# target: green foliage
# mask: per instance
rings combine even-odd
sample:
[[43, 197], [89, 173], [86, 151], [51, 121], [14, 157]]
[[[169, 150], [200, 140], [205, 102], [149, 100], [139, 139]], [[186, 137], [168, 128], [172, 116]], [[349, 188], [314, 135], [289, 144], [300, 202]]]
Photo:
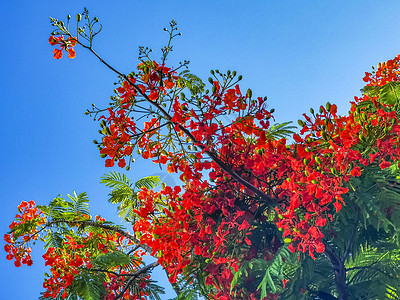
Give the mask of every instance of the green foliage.
[[[352, 178], [347, 185], [349, 191], [344, 197], [346, 204], [334, 217], [334, 221], [328, 224], [324, 230], [325, 242], [337, 256], [342, 259], [346, 258], [345, 267], [347, 271], [346, 282], [348, 288], [347, 292], [349, 299], [371, 300], [392, 299], [399, 299], [400, 291], [400, 246], [399, 242], [400, 218], [400, 185], [398, 179], [398, 167], [396, 166], [383, 170], [377, 165], [370, 165], [364, 169], [360, 177]], [[280, 299], [296, 300], [315, 299], [336, 299], [337, 295], [334, 270], [331, 260], [324, 254], [319, 254], [315, 260], [301, 254], [299, 262], [285, 265], [285, 274], [290, 279], [286, 288], [280, 296]]]
[[393, 105], [398, 103], [400, 99], [400, 82], [394, 81], [388, 83], [383, 86], [368, 86], [364, 87], [361, 91], [366, 94], [367, 94], [371, 97], [374, 97], [379, 96], [379, 101], [384, 104], [389, 105]]
[[[235, 274], [231, 284], [231, 290], [243, 288], [250, 290], [261, 290], [261, 298], [266, 297], [268, 292], [275, 293], [282, 290], [282, 280], [287, 278], [285, 274], [286, 267], [295, 263], [296, 259], [295, 255], [288, 250], [286, 246], [282, 246], [275, 254], [271, 261], [259, 258], [255, 258], [249, 261], [244, 261], [243, 263]], [[253, 278], [250, 282], [246, 279]]]
[[134, 220], [134, 215], [133, 210], [138, 208], [139, 204], [138, 205], [137, 192], [143, 187], [150, 189], [157, 187], [161, 182], [159, 176], [149, 176], [138, 180], [137, 182], [133, 183], [125, 175], [118, 172], [111, 172], [105, 175], [101, 178], [101, 182], [112, 189], [109, 194], [109, 202], [116, 204], [119, 204], [118, 209], [119, 217], [124, 218], [126, 221], [131, 222]]
[[68, 195], [69, 201], [65, 199], [60, 196], [54, 198], [48, 206], [38, 206], [38, 208], [45, 212], [47, 216], [53, 219], [75, 220], [77, 216], [89, 215], [89, 200], [85, 192], [78, 195], [73, 191], [73, 195]]
[[178, 80], [179, 84], [183, 87], [186, 87], [190, 92], [191, 96], [195, 96], [200, 94], [204, 92], [204, 89], [205, 85], [200, 78], [189, 72], [189, 70], [185, 70], [179, 73], [180, 79]]
[[360, 253], [346, 264], [348, 272], [349, 295], [357, 299], [373, 300], [376, 299], [399, 299], [400, 293], [400, 249], [393, 249], [389, 250], [382, 248], [367, 246], [366, 248], [362, 247]]
[[200, 269], [191, 269], [186, 271], [184, 275], [178, 277], [177, 283], [175, 284], [175, 288], [178, 293], [177, 297], [170, 299], [171, 300], [192, 300], [209, 299], [207, 295], [211, 294], [212, 289], [213, 290], [212, 286], [206, 285]]
[[325, 294], [330, 295], [334, 293], [335, 289], [334, 273], [330, 261], [323, 255], [317, 255], [315, 260], [311, 259], [307, 254], [300, 254], [300, 259], [295, 263], [285, 266], [285, 273], [290, 279], [287, 284], [286, 288], [280, 296], [280, 299], [296, 300], [313, 299], [319, 295], [317, 294]]
[[292, 122], [285, 122], [281, 123], [277, 123], [272, 125], [268, 130], [267, 139], [277, 139], [286, 138], [294, 133], [294, 129], [296, 129], [296, 127], [289, 124], [292, 124]]

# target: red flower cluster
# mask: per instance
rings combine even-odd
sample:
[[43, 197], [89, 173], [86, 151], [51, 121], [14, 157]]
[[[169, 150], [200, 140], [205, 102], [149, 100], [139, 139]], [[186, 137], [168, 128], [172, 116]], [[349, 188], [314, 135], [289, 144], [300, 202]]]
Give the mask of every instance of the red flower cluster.
[[[332, 205], [338, 212], [344, 203], [342, 197], [348, 190], [343, 186], [350, 178], [360, 176], [363, 167], [373, 163], [385, 168], [399, 157], [398, 137], [400, 128], [393, 108], [366, 94], [352, 103], [351, 113], [347, 116], [338, 116], [336, 105], [328, 104], [311, 117], [305, 115], [301, 135], [294, 134], [295, 143], [287, 145], [285, 139], [274, 140], [268, 137], [270, 112], [264, 108], [264, 99], [251, 100], [248, 96], [243, 96], [238, 86], [233, 89], [225, 89], [215, 80], [212, 96], [206, 95], [200, 101], [201, 110], [192, 107], [190, 103], [173, 99], [170, 122], [177, 136], [190, 137], [197, 148], [189, 157], [182, 152], [165, 151], [165, 146], [160, 140], [162, 122], [156, 118], [146, 123], [143, 129], [122, 140], [117, 138], [114, 148], [107, 142], [108, 136], [104, 137], [107, 150], [117, 154], [111, 157], [122, 159], [127, 144], [137, 144], [142, 150], [143, 158], [154, 158], [156, 163], [168, 164], [168, 172], [180, 172], [182, 181], [186, 182], [183, 195], [168, 187], [159, 193], [144, 190], [139, 194], [143, 207], [136, 212], [141, 218], [134, 226], [134, 230], [142, 234], [142, 242], [152, 247], [154, 253], [163, 253], [159, 260], [172, 275], [171, 281], [199, 256], [207, 260], [207, 284], [212, 284], [222, 291], [216, 297], [229, 297], [232, 273], [248, 255], [244, 253], [251, 250], [256, 254], [249, 255], [267, 257], [279, 248], [279, 242], [265, 241], [265, 246], [252, 247], [252, 232], [256, 226], [267, 223], [266, 217], [259, 213], [260, 201], [253, 191], [239, 182], [231, 175], [234, 173], [267, 195], [275, 203], [277, 212], [276, 225], [283, 230], [284, 241], [290, 241], [290, 249], [309, 253], [313, 258], [315, 252], [320, 253], [324, 252], [321, 229], [332, 217], [331, 213]], [[163, 101], [159, 97], [161, 89], [165, 94], [167, 88], [159, 83], [160, 66], [151, 69], [148, 64], [148, 73], [141, 76], [140, 92], [126, 82], [118, 90], [122, 99], [133, 104], [136, 97], [146, 95], [152, 101]], [[398, 79], [399, 56], [393, 60], [379, 66], [377, 72], [366, 76], [369, 85], [382, 85]], [[240, 116], [229, 125], [221, 125], [217, 117], [227, 112], [237, 112]], [[236, 252], [234, 259], [229, 259], [231, 243], [240, 243], [243, 253]], [[120, 127], [111, 110], [107, 121], [114, 130]], [[161, 211], [155, 212], [158, 206], [155, 199], [162, 197], [169, 205]], [[168, 88], [180, 87], [176, 77], [171, 79]], [[214, 183], [204, 180], [203, 170], [211, 170], [209, 177]], [[373, 104], [368, 108], [359, 108], [360, 103], [369, 101]], [[372, 150], [367, 156], [363, 152], [368, 142]], [[218, 158], [209, 161], [203, 158], [211, 153]], [[154, 218], [160, 213], [164, 214], [163, 218]], [[132, 120], [128, 127], [136, 128]], [[222, 165], [229, 166], [230, 171], [225, 170]]]
[[[159, 66], [156, 62], [150, 62], [146, 64], [142, 63], [138, 67], [141, 73], [139, 85], [135, 85], [137, 79], [133, 78], [129, 78], [129, 82], [124, 80], [121, 87], [117, 88], [120, 99], [120, 104], [119, 108], [116, 112], [110, 108], [108, 109], [109, 117], [102, 116], [99, 120], [106, 119], [107, 126], [105, 130], [105, 136], [103, 139], [103, 146], [100, 152], [108, 157], [106, 160], [106, 166], [110, 167], [114, 166], [114, 162], [118, 160], [118, 164], [121, 168], [126, 166], [125, 156], [130, 156], [132, 152], [131, 142], [133, 137], [141, 135], [139, 147], [142, 147], [144, 157], [152, 157], [151, 152], [154, 154], [159, 146], [153, 144], [150, 148], [147, 142], [157, 131], [159, 124], [155, 118], [149, 122], [145, 122], [144, 127], [139, 134], [136, 124], [129, 116], [130, 110], [135, 103], [135, 96], [139, 93], [147, 94], [146, 97], [151, 101], [157, 101], [159, 94], [165, 94], [170, 89], [174, 88], [174, 84], [173, 78], [177, 78], [171, 70], [163, 66]], [[161, 86], [157, 86], [160, 82], [160, 74], [169, 74], [168, 78], [162, 82]]]
[[[4, 240], [8, 243], [4, 246], [4, 250], [8, 253], [7, 258], [9, 260], [15, 259], [14, 263], [16, 267], [20, 267], [21, 263], [29, 266], [33, 263], [30, 255], [31, 251], [29, 244], [34, 243], [38, 238], [37, 231], [37, 227], [46, 223], [46, 219], [41, 211], [36, 206], [34, 201], [25, 202], [24, 200], [18, 207], [19, 214], [16, 215], [15, 221], [10, 224], [11, 234], [4, 234]], [[28, 228], [26, 231], [27, 233], [21, 236], [16, 230], [21, 225]]]
[[51, 36], [49, 39], [49, 43], [53, 46], [59, 45], [60, 49], [55, 48], [53, 52], [54, 54], [54, 58], [57, 59], [61, 59], [63, 55], [63, 50], [65, 50], [68, 54], [68, 58], [72, 59], [76, 57], [76, 53], [73, 47], [77, 44], [77, 40], [73, 37], [69, 37], [65, 40], [63, 36], [62, 35], [58, 37]]
[[[122, 251], [127, 247], [131, 247], [134, 243], [125, 237], [117, 233], [104, 232], [100, 234], [94, 234], [90, 232], [82, 235], [75, 235], [72, 230], [70, 235], [66, 235], [61, 248], [49, 247], [43, 257], [45, 261], [45, 265], [50, 267], [50, 275], [46, 275], [43, 285], [45, 289], [44, 297], [55, 298], [60, 295], [65, 299], [69, 294], [69, 289], [76, 276], [78, 276], [82, 270], [89, 270], [93, 268], [93, 261], [98, 255], [108, 253], [112, 251]], [[47, 226], [51, 226], [52, 221], [46, 222], [45, 213], [35, 206], [34, 201], [27, 202], [23, 201], [18, 207], [19, 213], [16, 217], [15, 221], [10, 225], [11, 233], [4, 236], [6, 243], [4, 250], [8, 252], [7, 259], [11, 260], [15, 259], [15, 264], [18, 268], [21, 264], [32, 265], [31, 253], [31, 249], [30, 245], [45, 234], [45, 230]], [[123, 285], [125, 276], [116, 277], [115, 272], [128, 273], [128, 270], [122, 270], [117, 266], [111, 268], [106, 276], [105, 286], [108, 299], [114, 299]], [[132, 254], [133, 260], [130, 267], [139, 267], [142, 263], [142, 256], [146, 253], [141, 250], [135, 250]], [[143, 294], [136, 294], [128, 290], [123, 294], [123, 299], [143, 299]], [[90, 216], [83, 215], [77, 215], [75, 222], [70, 226], [74, 227], [79, 225], [79, 219], [83, 222], [90, 220]], [[137, 279], [142, 287], [147, 286], [148, 278], [145, 277]], [[105, 221], [104, 218], [96, 216], [95, 221], [101, 223]], [[93, 243], [97, 243], [97, 249], [93, 249]], [[23, 235], [19, 234], [23, 231]]]
[[363, 79], [367, 84], [367, 86], [383, 86], [390, 82], [400, 81], [400, 73], [399, 68], [400, 54], [393, 59], [383, 63], [379, 63], [377, 70], [371, 73], [367, 72], [366, 71], [365, 76]]
[[[167, 166], [167, 171], [179, 173], [184, 187], [166, 187], [159, 192], [143, 189], [138, 195], [140, 206], [134, 211], [138, 218], [133, 228], [143, 244], [149, 245], [174, 282], [187, 266], [199, 266], [204, 270], [207, 284], [215, 286], [217, 293], [211, 297], [227, 300], [236, 299], [256, 299], [261, 295], [256, 285], [250, 290], [244, 290], [241, 286], [231, 287], [233, 275], [244, 261], [259, 258], [270, 261], [282, 244], [280, 235], [268, 231], [270, 208], [275, 206], [276, 216], [274, 223], [283, 233], [283, 238], [291, 251], [308, 252], [311, 257], [325, 250], [321, 229], [332, 219], [332, 212], [338, 212], [344, 204], [342, 196], [349, 190], [345, 187], [350, 178], [360, 176], [364, 167], [374, 163], [385, 169], [397, 161], [400, 155], [399, 139], [400, 127], [393, 105], [381, 102], [377, 95], [365, 93], [362, 97], [356, 97], [347, 116], [338, 116], [336, 105], [321, 106], [318, 113], [311, 111], [312, 117], [304, 114], [305, 122], [300, 120], [301, 132], [293, 135], [294, 142], [287, 145], [287, 140], [271, 138], [269, 122], [273, 112], [266, 110], [264, 98], [252, 99], [251, 94], [243, 95], [239, 87], [212, 80], [212, 93], [196, 95], [196, 104], [184, 97], [180, 100], [178, 96], [185, 86], [184, 80], [169, 68], [150, 61], [138, 65], [139, 73], [125, 80], [117, 90], [117, 104], [107, 109], [108, 115], [101, 117], [104, 137], [100, 147], [101, 154], [107, 157], [106, 166], [112, 167], [117, 160], [120, 167], [126, 167], [125, 157], [131, 156], [135, 146], [142, 157]], [[379, 65], [377, 70], [364, 76], [367, 87], [384, 87], [387, 83], [400, 81], [399, 56]], [[159, 113], [149, 113], [155, 117], [139, 128], [133, 114], [137, 101], [147, 101]], [[50, 44], [61, 46], [61, 50], [54, 49], [54, 58], [60, 58], [64, 49], [73, 57], [74, 38], [65, 40], [61, 37], [50, 37]], [[111, 278], [106, 288], [113, 292], [122, 279]], [[70, 277], [57, 282], [57, 286], [65, 286], [71, 281]], [[230, 122], [224, 126], [221, 117], [228, 114]], [[70, 252], [67, 260], [80, 260]], [[59, 265], [55, 269], [66, 268], [65, 261]], [[267, 299], [276, 299], [277, 295], [269, 294]], [[253, 278], [249, 275], [246, 282], [250, 285]], [[191, 148], [185, 146], [187, 141], [191, 141]], [[75, 272], [68, 269], [68, 277]], [[51, 252], [47, 259], [54, 259]], [[108, 299], [114, 299], [111, 292]]]
[[[125, 238], [117, 233], [111, 235], [110, 233], [96, 234], [88, 233], [85, 237], [73, 236], [66, 236], [65, 248], [48, 248], [46, 254], [42, 256], [45, 260], [45, 265], [50, 267], [51, 276], [45, 279], [43, 286], [46, 290], [44, 297], [54, 297], [61, 294], [64, 299], [69, 295], [69, 288], [74, 280], [80, 273], [82, 269], [93, 269], [93, 260], [100, 254], [104, 254], [115, 250], [119, 251], [123, 250]], [[102, 283], [106, 289], [106, 294], [104, 299], [114, 299], [125, 282], [125, 276], [115, 276], [116, 272], [123, 274], [127, 274], [128, 270], [123, 270], [118, 266], [109, 268], [106, 278], [108, 279]], [[133, 254], [135, 258], [131, 265], [138, 267], [142, 262], [142, 257], [144, 253], [142, 250], [136, 250]], [[141, 295], [132, 294], [129, 290], [123, 294], [123, 299], [141, 299]], [[96, 221], [100, 222], [105, 221], [104, 218], [96, 217]], [[97, 243], [97, 249], [93, 249], [92, 245], [94, 241]], [[146, 285], [146, 279], [144, 277], [142, 285]], [[127, 245], [132, 245], [132, 241], [127, 241]]]

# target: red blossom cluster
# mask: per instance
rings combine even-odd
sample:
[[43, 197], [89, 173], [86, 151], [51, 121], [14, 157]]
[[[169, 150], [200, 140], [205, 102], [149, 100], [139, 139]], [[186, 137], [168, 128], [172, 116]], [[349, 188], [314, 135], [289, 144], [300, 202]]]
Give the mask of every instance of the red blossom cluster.
[[49, 43], [53, 46], [59, 45], [60, 49], [55, 48], [53, 52], [54, 54], [54, 58], [57, 59], [61, 59], [63, 55], [63, 50], [65, 50], [68, 54], [68, 58], [72, 59], [76, 57], [76, 53], [74, 49], [73, 48], [77, 43], [77, 39], [73, 37], [69, 37], [65, 40], [63, 36], [61, 35], [57, 37], [53, 36], [52, 35], [49, 39]]
[[[37, 227], [46, 223], [46, 219], [41, 210], [37, 208], [34, 201], [22, 201], [18, 208], [19, 214], [16, 215], [15, 220], [10, 225], [11, 234], [4, 234], [4, 240], [8, 243], [4, 246], [4, 250], [8, 253], [7, 258], [9, 260], [15, 259], [14, 263], [16, 267], [20, 267], [21, 263], [29, 266], [33, 263], [30, 255], [31, 249], [30, 244], [35, 242], [38, 238], [37, 231]], [[22, 226], [26, 228], [22, 235], [17, 231], [13, 231], [17, 227]]]
[[[127, 245], [124, 245], [125, 237], [117, 233], [112, 234], [108, 232], [101, 234], [96, 234], [88, 233], [86, 237], [70, 236], [66, 236], [65, 248], [48, 248], [46, 253], [43, 257], [46, 265], [50, 266], [51, 277], [45, 279], [43, 286], [46, 290], [44, 297], [55, 297], [60, 294], [65, 299], [68, 295], [68, 289], [75, 277], [79, 275], [82, 269], [88, 270], [93, 269], [93, 260], [97, 255], [109, 253], [110, 251], [121, 250], [126, 246], [132, 245], [132, 241], [127, 241]], [[126, 281], [126, 277], [122, 274], [128, 274], [129, 272], [118, 267], [113, 267], [108, 270], [107, 275], [107, 280], [103, 282], [106, 292], [104, 299], [114, 300]], [[132, 266], [137, 267], [142, 264], [142, 257], [145, 253], [141, 250], [137, 250], [132, 255], [136, 258], [132, 262]], [[132, 294], [128, 289], [123, 295], [122, 299], [143, 299], [142, 295]], [[147, 285], [146, 280], [148, 278], [143, 278], [140, 283], [144, 288]], [[96, 216], [96, 222], [105, 222], [104, 218]], [[97, 244], [97, 250], [90, 246], [94, 240]], [[121, 274], [119, 276], [115, 275], [117, 271]]]
[[[243, 96], [238, 86], [232, 89], [225, 89], [215, 80], [213, 95], [205, 95], [201, 101], [201, 112], [192, 107], [190, 103], [175, 98], [172, 102], [169, 123], [179, 136], [188, 136], [199, 150], [192, 153], [191, 160], [182, 152], [164, 151], [165, 146], [158, 139], [161, 133], [161, 121], [158, 117], [144, 124], [144, 129], [122, 139], [114, 137], [114, 148], [110, 148], [109, 143], [103, 143], [115, 154], [112, 158], [123, 159], [126, 145], [137, 143], [145, 159], [152, 158], [157, 163], [166, 164], [168, 172], [179, 172], [185, 184], [183, 193], [179, 194], [179, 188], [167, 188], [158, 193], [146, 190], [138, 194], [144, 206], [136, 212], [142, 218], [134, 226], [134, 230], [142, 234], [142, 242], [152, 247], [154, 253], [163, 253], [159, 260], [172, 275], [171, 281], [188, 265], [193, 262], [194, 256], [200, 256], [209, 261], [205, 270], [208, 274], [207, 283], [216, 285], [221, 292], [215, 296], [230, 299], [230, 283], [233, 273], [248, 254], [235, 252], [236, 257], [230, 259], [229, 247], [230, 243], [240, 243], [244, 253], [250, 250], [261, 256], [261, 252], [273, 254], [279, 246], [270, 241], [265, 241], [265, 247], [258, 245], [256, 250], [252, 249], [251, 234], [256, 225], [268, 222], [259, 210], [262, 201], [254, 191], [241, 183], [233, 175], [234, 173], [266, 195], [276, 207], [277, 215], [275, 223], [282, 231], [291, 251], [308, 252], [313, 258], [315, 252], [322, 253], [325, 249], [321, 230], [332, 217], [332, 207], [338, 212], [344, 203], [342, 197], [348, 190], [344, 185], [350, 178], [360, 176], [363, 167], [372, 164], [379, 164], [383, 170], [399, 157], [398, 137], [400, 129], [395, 111], [391, 105], [379, 102], [378, 97], [372, 97], [366, 94], [361, 98], [356, 97], [348, 116], [338, 116], [336, 105], [328, 104], [310, 117], [304, 114], [306, 122], [301, 121], [301, 135], [294, 134], [294, 143], [288, 145], [286, 139], [274, 139], [268, 138], [270, 112], [265, 109], [264, 99], [251, 100], [249, 95]], [[165, 91], [165, 86], [155, 84], [161, 79], [146, 80], [160, 73], [160, 67], [156, 66], [141, 77], [140, 92], [126, 80], [118, 90], [126, 105], [117, 112], [125, 118], [136, 97], [143, 96], [156, 101], [161, 90]], [[378, 72], [366, 75], [367, 85], [379, 85], [398, 80], [399, 57], [378, 66]], [[160, 219], [154, 218], [155, 202], [160, 197], [167, 198], [168, 208], [161, 212], [166, 216]], [[218, 122], [217, 116], [227, 111], [242, 115], [226, 126]], [[119, 137], [114, 115], [109, 109], [108, 126], [113, 129], [113, 136]], [[178, 79], [175, 75], [168, 88], [178, 86]], [[204, 170], [209, 170], [209, 180], [204, 179]], [[128, 126], [137, 129], [133, 120]], [[359, 104], [369, 102], [369, 106]], [[208, 155], [212, 160], [205, 160]]]
[[[127, 274], [129, 273], [125, 271], [121, 271], [122, 276], [117, 276], [113, 274], [110, 274], [110, 281], [108, 282], [104, 282], [104, 287], [106, 288], [107, 294], [104, 298], [104, 300], [112, 300], [116, 299], [116, 295], [118, 294], [118, 290], [120, 290], [121, 286], [124, 286], [129, 278], [130, 277], [123, 276], [123, 274]], [[148, 276], [144, 277], [142, 281], [137, 285], [141, 289], [140, 293], [133, 295], [131, 293], [127, 292], [122, 296], [122, 299], [137, 300], [145, 300], [148, 295], [148, 293], [143, 291], [143, 290], [147, 285], [147, 280], [151, 279], [149, 274]]]
[[[90, 231], [85, 235], [66, 235], [61, 247], [49, 247], [43, 257], [45, 261], [45, 265], [50, 267], [50, 275], [46, 275], [43, 285], [46, 291], [43, 296], [49, 298], [55, 298], [60, 295], [65, 299], [69, 294], [69, 288], [76, 277], [84, 270], [91, 270], [93, 267], [93, 260], [97, 255], [109, 253], [111, 251], [122, 251], [127, 247], [131, 247], [134, 243], [118, 233], [111, 233], [107, 231], [100, 234], [94, 234]], [[23, 201], [18, 207], [20, 214], [17, 215], [15, 221], [10, 225], [11, 233], [4, 236], [6, 243], [4, 249], [8, 254], [6, 258], [10, 260], [15, 259], [15, 264], [17, 267], [21, 266], [21, 262], [29, 266], [33, 263], [30, 255], [31, 251], [30, 243], [40, 238], [46, 228], [51, 226], [52, 221], [46, 222], [45, 213], [37, 208], [34, 201], [27, 202]], [[106, 291], [105, 299], [114, 299], [123, 285], [125, 279], [124, 275], [116, 276], [114, 272], [121, 271], [116, 267], [110, 269], [104, 284]], [[143, 250], [137, 249], [131, 254], [134, 259], [131, 264], [134, 267], [139, 267], [142, 263], [142, 258], [145, 253]], [[123, 293], [123, 299], [144, 299], [142, 294], [132, 294], [129, 290]], [[82, 215], [75, 219], [84, 222], [90, 220], [90, 216]], [[140, 285], [145, 288], [148, 278], [139, 278]], [[101, 223], [106, 219], [96, 216], [95, 221]], [[95, 250], [92, 246], [93, 242], [97, 245]], [[128, 273], [126, 270], [122, 270], [121, 274]], [[18, 232], [24, 232], [23, 236]], [[80, 223], [74, 221], [76, 225]], [[59, 221], [53, 221], [55, 224]]]
[[[68, 288], [72, 283], [75, 276], [79, 274], [81, 267], [92, 268], [91, 260], [90, 260], [93, 253], [87, 251], [88, 249], [86, 245], [89, 240], [93, 236], [89, 235], [88, 237], [81, 240], [79, 240], [75, 237], [69, 236], [65, 236], [66, 240], [64, 243], [67, 248], [59, 248], [49, 247], [43, 257], [45, 261], [45, 265], [50, 267], [51, 276], [44, 281], [43, 286], [46, 290], [43, 297], [51, 297], [55, 298], [56, 296], [61, 294], [63, 298], [66, 298], [68, 294]], [[99, 244], [99, 247], [104, 246], [103, 244]]]
[[378, 68], [371, 73], [365, 71], [365, 76], [363, 79], [367, 86], [383, 86], [390, 82], [396, 82], [400, 81], [400, 75], [399, 66], [400, 54], [394, 58], [382, 63], [378, 63]]
[[[141, 63], [137, 68], [142, 72], [141, 83], [135, 84], [137, 79], [133, 78], [123, 82], [121, 87], [117, 88], [120, 98], [120, 104], [119, 108], [116, 112], [110, 108], [108, 110], [109, 115], [107, 118], [103, 116], [98, 120], [105, 119], [109, 125], [106, 129], [108, 131], [102, 142], [103, 146], [100, 153], [107, 156], [106, 163], [106, 167], [112, 167], [118, 159], [118, 165], [122, 168], [126, 166], [125, 156], [131, 156], [132, 150], [130, 144], [132, 138], [138, 134], [136, 124], [129, 116], [129, 110], [134, 105], [136, 93], [147, 93], [149, 101], [157, 101], [159, 94], [164, 94], [170, 89], [174, 87], [174, 81], [172, 80], [177, 78], [171, 70], [163, 66], [159, 66], [155, 61], [148, 63]], [[149, 148], [147, 142], [156, 132], [151, 129], [159, 127], [158, 119], [153, 119], [149, 122], [145, 122], [142, 132], [144, 133], [141, 138], [138, 146], [143, 148], [143, 156], [147, 158], [152, 156], [149, 152], [156, 152], [160, 145], [153, 145]], [[161, 86], [157, 86], [160, 82], [160, 74], [169, 77], [162, 82]]]
[[[102, 116], [103, 138], [100, 152], [106, 158], [106, 166], [111, 167], [117, 160], [120, 167], [126, 167], [126, 161], [136, 146], [144, 159], [152, 159], [155, 163], [167, 165], [167, 170], [172, 173], [179, 173], [184, 187], [165, 187], [158, 192], [143, 188], [138, 194], [140, 206], [134, 211], [138, 218], [133, 227], [141, 243], [149, 246], [170, 275], [171, 283], [189, 266], [200, 267], [204, 272], [207, 284], [215, 287], [217, 291], [212, 297], [224, 300], [239, 299], [259, 299], [260, 293], [256, 285], [251, 291], [238, 286], [232, 290], [231, 284], [234, 274], [244, 261], [259, 258], [270, 261], [282, 244], [280, 235], [268, 232], [271, 207], [277, 212], [273, 223], [283, 232], [282, 236], [291, 251], [308, 252], [311, 257], [325, 251], [322, 230], [344, 204], [342, 196], [348, 192], [346, 185], [350, 178], [360, 176], [364, 167], [374, 163], [384, 169], [397, 162], [400, 155], [399, 139], [400, 127], [393, 104], [381, 102], [379, 96], [365, 92], [362, 97], [355, 97], [348, 115], [338, 116], [336, 105], [328, 103], [309, 115], [304, 114], [305, 121], [299, 121], [301, 132], [293, 135], [294, 142], [289, 145], [286, 138], [277, 139], [269, 135], [272, 110], [267, 110], [264, 98], [253, 99], [251, 93], [243, 94], [238, 85], [232, 87], [212, 79], [212, 93], [203, 94], [196, 98], [197, 105], [177, 96], [185, 87], [182, 79], [172, 70], [162, 65], [149, 61], [138, 65], [138, 73], [126, 78], [117, 90], [118, 104], [107, 109], [108, 116]], [[399, 56], [379, 65], [376, 71], [365, 74], [366, 87], [382, 87], [389, 83], [400, 81]], [[140, 128], [132, 113], [138, 100], [146, 101], [159, 113]], [[54, 49], [54, 58], [60, 58], [63, 48], [73, 57], [74, 38], [67, 39], [50, 37], [50, 44], [61, 46], [61, 50]], [[70, 277], [57, 282], [58, 287], [71, 281], [74, 265], [65, 266], [65, 259], [56, 269], [66, 269], [65, 275]], [[177, 145], [166, 145], [162, 137], [169, 134], [176, 136]], [[107, 290], [114, 291], [122, 282], [114, 278], [107, 283]], [[192, 142], [192, 149], [181, 145], [181, 151], [174, 150], [182, 140]], [[223, 125], [220, 116], [230, 116], [229, 124]], [[267, 299], [276, 299], [277, 295], [269, 294]], [[78, 258], [71, 253], [68, 260]], [[88, 257], [80, 256], [83, 264]], [[249, 276], [247, 283], [255, 280]], [[52, 251], [47, 257], [52, 260]], [[106, 299], [113, 299], [112, 293]]]

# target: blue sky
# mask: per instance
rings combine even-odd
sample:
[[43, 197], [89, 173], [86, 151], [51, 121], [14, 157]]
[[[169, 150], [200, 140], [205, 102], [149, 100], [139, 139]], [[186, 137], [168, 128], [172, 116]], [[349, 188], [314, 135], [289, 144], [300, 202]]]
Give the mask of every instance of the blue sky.
[[[172, 18], [176, 20], [183, 35], [176, 40], [170, 63], [175, 67], [179, 61], [190, 60], [190, 70], [207, 81], [210, 69], [236, 70], [245, 77], [241, 84], [243, 91], [251, 87], [255, 96], [268, 96], [270, 108], [276, 108], [276, 121], [297, 121], [303, 113], [329, 101], [337, 104], [341, 113], [346, 113], [353, 98], [363, 86], [362, 76], [371, 66], [400, 54], [400, 1], [388, 1], [274, 1], [270, 0], [256, 1], [137, 1], [133, 0], [109, 1], [28, 1], [4, 1], [0, 13], [1, 38], [0, 43], [0, 87], [2, 92], [0, 114], [1, 199], [3, 207], [0, 220], [0, 231], [5, 233], [16, 212], [16, 206], [23, 200], [34, 200], [39, 204], [46, 204], [59, 194], [87, 192], [91, 200], [92, 212], [116, 221], [116, 210], [106, 201], [108, 190], [99, 183], [101, 175], [108, 172], [92, 140], [98, 138], [98, 124], [83, 114], [94, 103], [104, 107], [112, 92], [117, 77], [83, 49], [77, 48], [77, 58], [73, 60], [65, 58], [59, 61], [54, 60], [48, 38], [52, 29], [49, 22], [49, 16], [60, 18], [81, 12], [85, 6], [102, 22], [104, 29], [95, 42], [95, 47], [101, 55], [122, 72], [130, 72], [137, 65], [138, 45], [149, 46], [154, 49], [156, 59], [161, 56], [158, 50], [167, 39], [163, 30]], [[42, 287], [43, 271], [43, 251], [39, 245], [34, 248], [34, 266], [17, 268], [5, 258], [6, 253], [0, 249], [0, 279], [2, 283], [1, 299], [37, 299]], [[134, 180], [149, 175], [166, 173], [149, 162], [139, 160], [128, 174]], [[163, 272], [154, 276], [162, 280]]]

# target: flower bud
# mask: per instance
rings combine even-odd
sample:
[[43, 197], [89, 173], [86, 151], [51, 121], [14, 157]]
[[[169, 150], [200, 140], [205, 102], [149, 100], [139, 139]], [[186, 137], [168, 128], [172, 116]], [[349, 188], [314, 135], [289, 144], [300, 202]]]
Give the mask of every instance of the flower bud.
[[325, 131], [323, 131], [322, 130], [321, 135], [324, 140], [328, 140], [328, 137]]
[[248, 88], [247, 93], [248, 98], [252, 99], [251, 98], [252, 96], [252, 91], [253, 90], [249, 89]]
[[82, 17], [81, 14], [77, 14], [76, 18], [78, 23], [79, 22], [80, 22]]
[[328, 112], [329, 112], [331, 108], [331, 104], [328, 102], [327, 101], [326, 108]]
[[210, 76], [208, 79], [209, 83], [213, 84], [213, 80]]

